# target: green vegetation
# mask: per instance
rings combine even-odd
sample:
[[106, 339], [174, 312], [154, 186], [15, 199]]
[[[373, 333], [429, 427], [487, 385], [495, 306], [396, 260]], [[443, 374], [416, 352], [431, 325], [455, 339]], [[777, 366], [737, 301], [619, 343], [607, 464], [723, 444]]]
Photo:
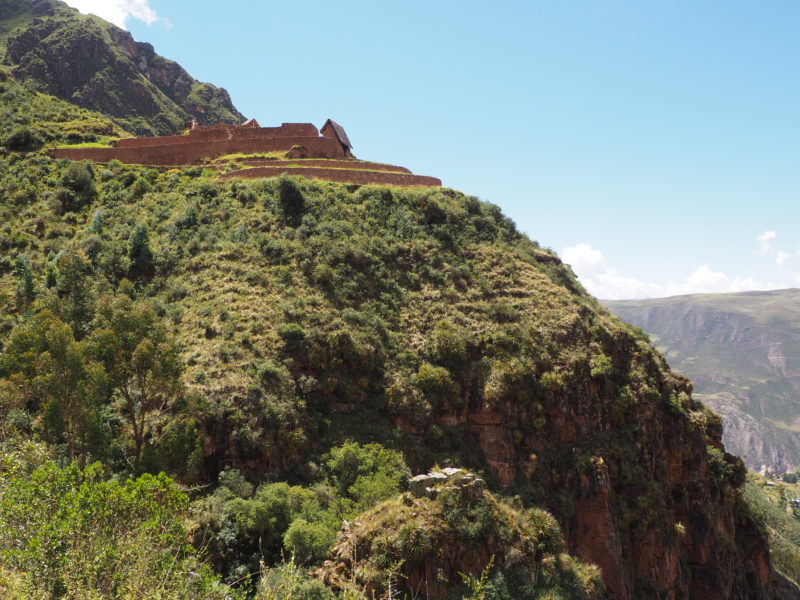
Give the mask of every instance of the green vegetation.
[[[0, 125], [8, 143], [0, 155], [0, 561], [0, 590], [6, 598], [291, 598], [359, 600], [374, 597], [420, 597], [420, 573], [441, 554], [472, 557], [448, 562], [424, 580], [449, 598], [581, 598], [602, 594], [597, 569], [567, 554], [564, 534], [574, 540], [595, 524], [615, 530], [614, 564], [643, 598], [661, 593], [637, 561], [647, 539], [675, 552], [681, 573], [694, 573], [680, 545], [724, 541], [700, 548], [714, 565], [712, 585], [720, 583], [759, 549], [760, 532], [739, 508], [740, 462], [717, 449], [720, 421], [691, 397], [689, 382], [671, 373], [643, 335], [607, 314], [554, 255], [520, 234], [498, 207], [447, 189], [390, 189], [284, 177], [257, 181], [222, 181], [202, 166], [164, 171], [114, 162], [104, 165], [55, 160], [37, 147], [62, 141], [69, 123], [95, 118], [11, 81], [3, 82], [4, 112], [22, 121]], [[405, 492], [407, 476], [437, 464], [464, 466], [481, 476], [490, 492], [469, 496], [445, 489], [435, 497], [413, 498]], [[77, 21], [56, 35], [53, 46], [66, 48], [82, 35], [112, 36], [112, 29], [82, 31]], [[738, 523], [735, 541], [718, 523]]]
[[221, 600], [232, 597], [232, 590], [220, 584], [211, 571], [197, 560], [196, 553], [187, 543], [188, 536], [183, 523], [189, 500], [167, 476], [143, 475], [134, 479], [109, 479], [99, 463], [81, 469], [75, 462], [62, 468], [46, 456], [47, 451], [39, 446], [26, 444], [11, 452], [5, 446], [0, 471], [0, 592], [6, 600], [58, 598], [185, 599], [207, 598]]
[[800, 589], [800, 526], [800, 485], [767, 479], [750, 472], [743, 490], [743, 496], [751, 510], [766, 528], [770, 539], [771, 558], [775, 569]]
[[[558, 524], [552, 516], [541, 510], [518, 510], [500, 501], [489, 492], [474, 499], [466, 499], [458, 489], [442, 491], [436, 499], [416, 498], [406, 495], [379, 504], [359, 517], [332, 550], [338, 560], [323, 566], [324, 576], [334, 587], [358, 596], [390, 597], [390, 589], [425, 590], [455, 588], [463, 599], [540, 598], [565, 599], [600, 598], [604, 589], [598, 568], [583, 564], [566, 554]], [[443, 548], [459, 548], [457, 553], [442, 552]], [[495, 562], [503, 568], [492, 568]]]
[[400, 454], [376, 444], [362, 446], [351, 442], [335, 448], [323, 459], [323, 472], [316, 482], [306, 486], [291, 486], [285, 482], [260, 484], [257, 488], [249, 483], [238, 470], [225, 469], [219, 476], [219, 486], [216, 492], [194, 503], [195, 525], [194, 539], [197, 546], [205, 548], [212, 563], [230, 581], [240, 581], [259, 572], [259, 563], [267, 558], [272, 565], [281, 555], [290, 556], [297, 565], [319, 564], [334, 540], [343, 520], [356, 518], [360, 512], [380, 501], [398, 494], [404, 485], [408, 470]]
[[[34, 12], [32, 4], [29, 0], [5, 0], [0, 7], [0, 62], [5, 57], [5, 46], [9, 36], [13, 33], [26, 26], [30, 25], [34, 17]], [[0, 80], [4, 79], [0, 76]]]
[[[569, 390], [590, 379], [603, 391], [613, 434], [588, 431], [569, 455], [554, 446], [524, 453], [514, 468], [537, 475], [514, 482], [525, 511], [542, 504], [564, 519], [575, 511], [565, 490], [570, 473], [608, 469], [621, 524], [632, 533], [658, 528], [662, 536], [679, 536], [662, 487], [635, 457], [646, 426], [630, 419], [632, 407], [648, 401], [664, 417], [700, 432], [719, 424], [687, 395], [685, 381], [671, 377], [641, 337], [601, 311], [558, 260], [519, 234], [496, 207], [446, 190], [392, 190], [287, 178], [248, 182], [221, 182], [197, 169], [160, 171], [115, 163], [97, 166], [13, 153], [0, 159], [0, 191], [8, 201], [0, 204], [0, 242], [6, 254], [0, 265], [1, 430], [6, 444], [32, 438], [47, 444], [60, 459], [85, 464], [100, 460], [109, 472], [129, 477], [164, 471], [183, 484], [212, 483], [191, 503], [191, 539], [224, 582], [266, 597], [287, 585], [322, 593], [313, 580], [295, 580], [297, 569], [320, 565], [344, 520], [354, 521], [382, 500], [396, 498], [409, 472], [440, 461], [468, 466], [498, 485], [473, 439], [461, 427], [442, 427], [436, 416], [460, 406], [466, 397], [483, 398], [488, 407], [517, 406], [519, 420], [507, 424], [522, 449], [529, 434], [547, 428], [549, 411], [563, 412]], [[738, 483], [737, 464], [714, 450], [709, 484], [721, 489]], [[572, 559], [554, 550], [550, 584], [563, 587]], [[627, 345], [626, 364], [612, 358], [615, 344]], [[399, 418], [421, 434], [406, 435], [392, 424]]]
[[111, 140], [128, 135], [106, 117], [45, 94], [37, 92], [12, 80], [0, 82], [0, 146], [13, 151], [29, 151], [36, 150], [45, 145], [54, 146], [69, 144], [104, 143]]

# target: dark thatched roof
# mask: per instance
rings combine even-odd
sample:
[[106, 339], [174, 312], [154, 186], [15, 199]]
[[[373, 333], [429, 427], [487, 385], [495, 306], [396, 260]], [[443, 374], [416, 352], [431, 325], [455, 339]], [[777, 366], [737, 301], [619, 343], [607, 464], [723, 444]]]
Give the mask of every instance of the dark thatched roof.
[[334, 121], [329, 118], [320, 130], [323, 131], [330, 125], [340, 143], [348, 149], [352, 149], [352, 145], [343, 127]]

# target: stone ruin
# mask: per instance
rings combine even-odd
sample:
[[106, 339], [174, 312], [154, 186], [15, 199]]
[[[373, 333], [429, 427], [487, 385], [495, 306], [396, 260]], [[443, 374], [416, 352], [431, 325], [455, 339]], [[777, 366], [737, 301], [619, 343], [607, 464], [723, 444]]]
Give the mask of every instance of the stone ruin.
[[159, 167], [180, 167], [203, 163], [220, 156], [233, 155], [283, 154], [284, 159], [251, 160], [246, 158], [236, 159], [237, 169], [223, 174], [222, 178], [256, 178], [277, 177], [283, 173], [346, 183], [428, 187], [440, 187], [442, 182], [438, 178], [416, 175], [402, 167], [358, 160], [352, 156], [352, 145], [343, 127], [329, 118], [320, 130], [311, 123], [284, 123], [277, 127], [261, 127], [253, 118], [240, 125], [219, 124], [211, 126], [199, 126], [193, 121], [187, 122], [188, 134], [182, 135], [118, 139], [113, 147], [87, 148], [56, 148], [50, 152], [56, 159], [88, 160], [104, 163], [115, 160], [125, 163]]
[[421, 474], [408, 479], [410, 493], [415, 497], [435, 499], [438, 494], [447, 490], [460, 490], [464, 499], [471, 502], [480, 499], [486, 488], [485, 481], [472, 473], [460, 468], [447, 467], [440, 469], [434, 469], [426, 474]]

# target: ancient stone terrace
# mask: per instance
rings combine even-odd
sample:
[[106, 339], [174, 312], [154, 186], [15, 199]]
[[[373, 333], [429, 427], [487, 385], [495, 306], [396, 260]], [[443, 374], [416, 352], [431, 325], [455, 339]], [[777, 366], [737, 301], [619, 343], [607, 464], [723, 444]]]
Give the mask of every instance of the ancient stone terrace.
[[240, 160], [237, 165], [242, 168], [223, 174], [223, 178], [261, 178], [278, 176], [284, 173], [346, 183], [433, 187], [441, 187], [441, 181], [437, 178], [414, 175], [406, 168], [354, 159], [350, 141], [342, 126], [329, 119], [320, 131], [311, 123], [285, 123], [278, 127], [261, 127], [254, 119], [240, 125], [220, 124], [203, 128], [191, 122], [187, 135], [119, 139], [112, 148], [55, 148], [51, 154], [56, 158], [102, 162], [116, 160], [126, 163], [151, 166], [172, 167], [193, 165], [227, 155], [279, 154], [286, 158], [275, 160]]

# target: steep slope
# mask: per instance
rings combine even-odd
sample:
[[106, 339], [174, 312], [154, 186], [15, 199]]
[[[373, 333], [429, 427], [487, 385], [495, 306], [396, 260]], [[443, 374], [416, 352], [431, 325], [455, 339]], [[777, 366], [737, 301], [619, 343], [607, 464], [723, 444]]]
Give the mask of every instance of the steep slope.
[[[558, 259], [518, 233], [497, 208], [451, 191], [404, 191], [290, 180], [222, 183], [195, 170], [165, 172], [115, 165], [97, 171], [74, 204], [54, 203], [53, 181], [69, 185], [69, 165], [40, 156], [10, 156], [0, 161], [0, 190], [23, 187], [31, 191], [2, 206], [0, 240], [6, 256], [0, 281], [5, 317], [2, 331], [11, 332], [28, 317], [16, 317], [14, 257], [27, 255], [37, 282], [46, 277], [48, 257], [63, 251], [78, 252], [96, 289], [117, 288], [122, 276], [134, 277], [139, 291], [126, 284], [120, 289], [148, 301], [175, 332], [188, 367], [187, 379], [197, 398], [183, 445], [209, 479], [224, 465], [236, 466], [254, 477], [311, 477], [321, 455], [347, 437], [399, 447], [415, 470], [450, 460], [486, 474], [493, 489], [519, 495], [524, 506], [546, 506], [559, 520], [570, 552], [600, 567], [607, 587], [616, 598], [652, 597], [767, 598], [771, 591], [766, 539], [741, 504], [737, 490], [744, 472], [739, 462], [721, 450], [719, 421], [690, 398], [689, 382], [672, 374], [646, 340], [612, 317], [584, 293]], [[150, 239], [152, 272], [135, 262], [134, 239]], [[53, 301], [43, 283], [34, 283], [42, 303]], [[173, 459], [174, 468], [186, 469], [187, 461]]]
[[4, 41], [5, 53], [4, 62], [11, 67], [18, 81], [34, 81], [40, 90], [111, 117], [125, 129], [139, 135], [170, 134], [181, 130], [186, 121], [194, 117], [200, 124], [239, 123], [245, 118], [235, 109], [226, 90], [194, 80], [181, 66], [156, 54], [151, 44], [135, 42], [129, 33], [94, 16], [85, 16], [56, 0], [15, 0], [0, 12], [0, 42]]
[[[720, 420], [692, 398], [689, 381], [674, 374], [644, 336], [612, 316], [582, 289], [562, 261], [519, 233], [497, 207], [451, 190], [372, 187], [287, 178], [229, 182], [199, 168], [165, 171], [120, 164], [92, 165], [53, 160], [47, 154], [10, 151], [0, 158], [0, 448], [18, 438], [39, 440], [59, 460], [104, 461], [106, 470], [120, 474], [167, 471], [185, 483], [214, 483], [198, 490], [196, 532], [210, 532], [220, 572], [240, 582], [251, 557], [240, 557], [243, 546], [272, 567], [293, 548], [306, 549], [308, 562], [326, 548], [328, 531], [353, 515], [376, 516], [359, 530], [382, 577], [389, 578], [395, 565], [380, 562], [382, 543], [416, 540], [420, 528], [454, 542], [447, 575], [451, 582], [467, 564], [476, 578], [492, 554], [501, 562], [491, 581], [517, 560], [550, 575], [553, 589], [593, 589], [597, 565], [610, 598], [769, 598], [772, 594], [767, 538], [742, 501], [743, 465], [722, 450]], [[491, 494], [476, 512], [410, 501], [432, 517], [424, 521], [396, 495], [381, 510], [375, 503], [396, 493], [408, 465], [417, 473], [437, 464], [463, 466], [484, 477]], [[156, 376], [174, 400], [143, 428], [142, 395], [125, 398], [122, 389], [129, 368]], [[12, 92], [6, 99], [34, 122], [48, 106]], [[412, 573], [433, 586], [440, 573], [426, 573], [424, 565], [442, 564], [422, 555]], [[388, 506], [397, 517], [369, 528]], [[458, 554], [464, 538], [473, 557]], [[77, 553], [84, 546], [64, 533]], [[4, 81], [2, 94], [19, 87]], [[13, 549], [13, 535], [0, 538]], [[538, 598], [536, 588], [520, 598]]]
[[608, 308], [624, 320], [643, 329], [666, 355], [672, 367], [692, 378], [697, 397], [722, 415], [725, 423], [724, 441], [727, 448], [744, 459], [749, 467], [759, 472], [770, 471], [780, 473], [800, 467], [800, 296], [800, 289], [778, 291], [686, 296], [640, 301], [606, 302]]

